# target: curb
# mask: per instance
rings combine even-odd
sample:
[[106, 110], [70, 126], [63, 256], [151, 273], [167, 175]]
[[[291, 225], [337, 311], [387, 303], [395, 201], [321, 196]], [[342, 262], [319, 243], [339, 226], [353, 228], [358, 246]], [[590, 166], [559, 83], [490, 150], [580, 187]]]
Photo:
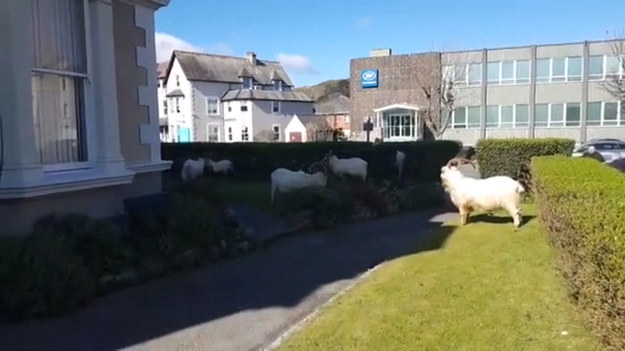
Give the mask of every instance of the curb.
[[353, 289], [356, 284], [376, 271], [388, 261], [386, 260], [377, 265], [356, 277], [354, 280], [325, 302], [318, 306], [303, 318], [280, 334], [277, 338], [268, 345], [259, 349], [263, 351], [274, 351], [288, 338], [305, 327], [307, 323], [319, 315], [324, 309], [330, 305], [337, 299]]

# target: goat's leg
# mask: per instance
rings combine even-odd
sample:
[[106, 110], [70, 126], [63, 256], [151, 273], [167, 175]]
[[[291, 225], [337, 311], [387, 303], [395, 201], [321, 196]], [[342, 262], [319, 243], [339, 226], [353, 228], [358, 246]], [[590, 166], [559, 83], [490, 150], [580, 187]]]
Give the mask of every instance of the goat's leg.
[[513, 224], [515, 229], [515, 231], [519, 228], [522, 220], [522, 215], [520, 207], [516, 205], [511, 204], [505, 206], [506, 211], [509, 213], [513, 220]]

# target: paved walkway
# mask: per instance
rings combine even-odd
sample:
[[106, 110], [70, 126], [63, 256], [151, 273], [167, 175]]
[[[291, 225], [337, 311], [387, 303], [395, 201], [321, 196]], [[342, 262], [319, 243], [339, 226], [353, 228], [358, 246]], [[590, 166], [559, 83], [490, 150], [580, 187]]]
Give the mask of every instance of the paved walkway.
[[[307, 315], [353, 281], [362, 273], [384, 261], [414, 252], [416, 242], [439, 223], [452, 218], [449, 213], [442, 214], [441, 210], [399, 216], [346, 225], [327, 232], [299, 234], [282, 238], [265, 249], [237, 259], [225, 261], [194, 271], [165, 278], [115, 293], [97, 300], [86, 308], [71, 315], [60, 318], [0, 326], [0, 350], [87, 350], [91, 351], [123, 349], [140, 350], [256, 350], [268, 345], [287, 329]], [[438, 249], [444, 242], [432, 243], [431, 249]]]

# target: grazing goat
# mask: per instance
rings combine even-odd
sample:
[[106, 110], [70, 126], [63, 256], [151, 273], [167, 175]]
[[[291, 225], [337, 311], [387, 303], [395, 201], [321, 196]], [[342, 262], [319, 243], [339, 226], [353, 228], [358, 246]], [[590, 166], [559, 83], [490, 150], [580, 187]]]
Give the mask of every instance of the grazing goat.
[[398, 171], [398, 177], [400, 180], [402, 176], [404, 163], [406, 156], [402, 151], [397, 150], [396, 153], [395, 161], [395, 165]]
[[205, 166], [205, 161], [202, 157], [199, 160], [187, 159], [182, 166], [180, 175], [183, 182], [187, 182], [195, 179], [203, 175], [204, 170]]
[[300, 171], [293, 171], [283, 168], [278, 168], [271, 173], [271, 204], [274, 204], [275, 200], [276, 191], [283, 193], [306, 188], [326, 187], [327, 177], [326, 170], [323, 168], [315, 173], [311, 174]]
[[331, 151], [323, 158], [323, 163], [329, 167], [333, 174], [336, 174], [340, 176], [348, 175], [361, 178], [363, 182], [366, 182], [367, 174], [367, 162], [360, 158], [356, 157], [341, 159], [331, 153], [333, 152]]
[[207, 166], [211, 169], [213, 173], [221, 173], [225, 174], [234, 173], [233, 165], [232, 161], [226, 159], [218, 161], [214, 161], [209, 158], [206, 158]]
[[500, 209], [506, 210], [512, 217], [515, 230], [517, 230], [521, 223], [522, 217], [520, 206], [521, 195], [525, 190], [519, 182], [507, 176], [494, 176], [483, 179], [476, 179], [464, 176], [457, 168], [459, 164], [470, 164], [475, 167], [472, 161], [462, 158], [452, 158], [446, 165], [441, 168], [441, 180], [446, 192], [448, 192], [453, 203], [459, 210], [461, 225], [465, 225], [471, 212], [480, 210], [489, 212]]

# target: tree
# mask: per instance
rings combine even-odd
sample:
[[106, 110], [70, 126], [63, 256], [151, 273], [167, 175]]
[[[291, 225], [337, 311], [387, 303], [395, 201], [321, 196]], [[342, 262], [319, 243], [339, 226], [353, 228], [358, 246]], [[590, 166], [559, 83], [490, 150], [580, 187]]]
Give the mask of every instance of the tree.
[[425, 109], [420, 116], [424, 119], [425, 124], [435, 139], [439, 139], [447, 128], [450, 122], [454, 108], [455, 97], [454, 96], [454, 79], [458, 68], [454, 65], [450, 66], [445, 65], [442, 70], [441, 79], [432, 79], [432, 77], [422, 77], [420, 73], [417, 79], [426, 101], [426, 105]]
[[[620, 77], [617, 70], [617, 74], [606, 75], [606, 80], [602, 82], [602, 87], [610, 94], [619, 101], [625, 101], [625, 77]], [[617, 58], [619, 67], [625, 76], [625, 37], [620, 37], [612, 46], [613, 55]]]

